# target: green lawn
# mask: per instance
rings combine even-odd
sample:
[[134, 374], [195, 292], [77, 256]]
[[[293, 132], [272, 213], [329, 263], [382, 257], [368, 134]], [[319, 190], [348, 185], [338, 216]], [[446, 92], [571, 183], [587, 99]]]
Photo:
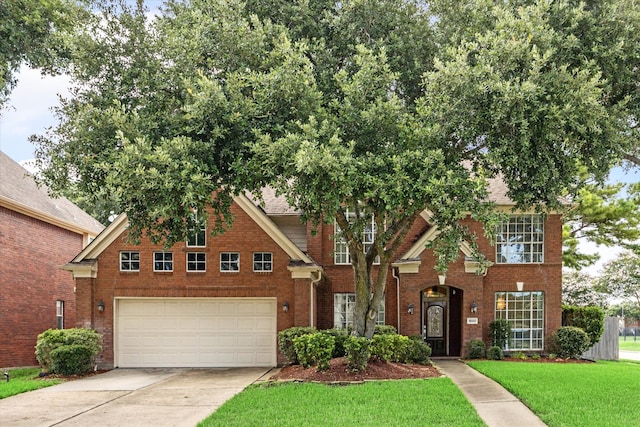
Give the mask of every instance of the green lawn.
[[470, 361], [469, 365], [500, 383], [528, 406], [549, 426], [614, 427], [637, 425], [640, 416], [640, 364], [620, 362], [601, 362], [585, 364], [555, 364], [488, 361]]
[[627, 336], [625, 341], [623, 337], [620, 337], [619, 342], [619, 349], [622, 350], [636, 351], [640, 351], [640, 338], [637, 338], [634, 342], [634, 338], [632, 335], [631, 337]]
[[198, 425], [203, 426], [348, 426], [410, 426], [414, 425], [433, 426], [485, 426], [484, 422], [478, 417], [474, 409], [461, 392], [448, 378], [435, 378], [426, 380], [379, 381], [347, 386], [334, 386], [312, 383], [285, 383], [273, 385], [257, 385], [248, 388], [225, 403], [214, 413]]
[[4, 375], [1, 376], [0, 389], [0, 399], [4, 398], [25, 392], [34, 390], [46, 387], [60, 383], [62, 380], [41, 378], [38, 377], [40, 370], [39, 368], [23, 368], [8, 371], [10, 377], [10, 381], [6, 383]]

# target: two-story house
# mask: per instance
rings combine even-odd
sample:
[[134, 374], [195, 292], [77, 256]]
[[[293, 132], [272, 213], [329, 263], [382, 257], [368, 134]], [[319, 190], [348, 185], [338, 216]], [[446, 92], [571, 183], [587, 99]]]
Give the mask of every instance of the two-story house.
[[[72, 271], [76, 282], [77, 326], [93, 328], [104, 335], [104, 350], [98, 362], [104, 367], [185, 367], [274, 366], [285, 361], [277, 348], [277, 332], [293, 326], [314, 326], [320, 329], [348, 327], [352, 320], [354, 301], [353, 273], [345, 243], [333, 238], [334, 225], [324, 223], [312, 234], [309, 226], [300, 222], [300, 214], [271, 192], [266, 190], [262, 208], [245, 196], [236, 197], [232, 206], [235, 222], [224, 234], [212, 237], [204, 227], [185, 242], [166, 249], [143, 238], [139, 245], [127, 244], [127, 217], [122, 214], [64, 268]], [[470, 247], [461, 243], [459, 260], [450, 266], [446, 276], [439, 277], [434, 268], [434, 256], [425, 245], [439, 233], [426, 212], [414, 225], [388, 275], [385, 297], [377, 322], [392, 325], [405, 335], [421, 335], [433, 348], [433, 356], [462, 356], [470, 339], [487, 339], [490, 322], [499, 317], [509, 320], [513, 330], [512, 350], [543, 351], [545, 339], [561, 325], [561, 215], [512, 214], [498, 231], [497, 242], [489, 242], [483, 236], [481, 225], [468, 218], [466, 224], [479, 235], [479, 248], [494, 265], [482, 271], [470, 259]], [[493, 182], [492, 199], [503, 209], [513, 208], [499, 182]]]
[[99, 222], [65, 198], [53, 198], [48, 195], [46, 188], [38, 186], [33, 176], [4, 153], [0, 151], [0, 294], [3, 298], [0, 307], [0, 367], [36, 366], [35, 347], [38, 334], [50, 328], [74, 327], [76, 322], [75, 296], [74, 291], [75, 283], [68, 273], [59, 269], [80, 251], [104, 228]]

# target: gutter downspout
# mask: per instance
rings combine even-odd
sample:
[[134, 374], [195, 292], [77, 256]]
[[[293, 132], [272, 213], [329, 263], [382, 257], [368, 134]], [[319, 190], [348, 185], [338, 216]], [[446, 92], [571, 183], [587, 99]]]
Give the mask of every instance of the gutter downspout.
[[399, 277], [396, 273], [397, 269], [395, 266], [393, 269], [392, 267], [392, 276], [395, 278], [396, 282], [396, 290], [397, 296], [396, 294], [397, 304], [397, 321], [398, 329], [397, 329], [399, 334], [401, 333], [400, 330], [400, 319], [401, 315], [400, 310], [400, 290], [399, 288], [400, 284]]
[[317, 279], [313, 279], [310, 283], [310, 321], [309, 323], [311, 327], [315, 327], [314, 322], [314, 290], [315, 286], [319, 283], [322, 278], [322, 270], [317, 270], [318, 275]]

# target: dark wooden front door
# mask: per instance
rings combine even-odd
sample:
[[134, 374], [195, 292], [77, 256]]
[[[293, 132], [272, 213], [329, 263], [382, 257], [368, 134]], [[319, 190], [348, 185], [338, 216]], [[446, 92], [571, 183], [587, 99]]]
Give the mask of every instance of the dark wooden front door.
[[447, 323], [446, 302], [442, 301], [425, 302], [425, 314], [424, 321], [425, 337], [427, 344], [432, 348], [432, 356], [443, 356], [447, 354]]

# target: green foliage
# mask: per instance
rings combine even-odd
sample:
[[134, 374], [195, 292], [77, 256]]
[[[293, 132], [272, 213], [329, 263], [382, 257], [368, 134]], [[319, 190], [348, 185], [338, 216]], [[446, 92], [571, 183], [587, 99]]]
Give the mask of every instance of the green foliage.
[[490, 323], [489, 337], [491, 341], [493, 346], [497, 346], [502, 349], [506, 349], [511, 339], [511, 327], [509, 323], [506, 319], [496, 319]]
[[[89, 362], [92, 366], [96, 356], [102, 351], [102, 335], [93, 330], [78, 328], [72, 328], [70, 329], [50, 329], [38, 335], [35, 354], [38, 361], [41, 367], [44, 372], [55, 372], [55, 365], [65, 362], [55, 360], [54, 355], [54, 351], [58, 348], [64, 346], [80, 346], [85, 347], [90, 354]], [[84, 350], [77, 350], [77, 354], [84, 354]], [[60, 355], [67, 355], [64, 352]]]
[[52, 362], [51, 368], [53, 372], [64, 375], [79, 375], [90, 372], [93, 368], [93, 361], [94, 357], [93, 350], [86, 345], [72, 344], [70, 345], [62, 345], [52, 350], [50, 355]]
[[590, 344], [590, 340], [585, 331], [580, 328], [571, 326], [563, 326], [556, 331], [549, 339], [547, 345], [548, 350], [562, 358], [577, 358], [589, 348]]
[[318, 332], [314, 327], [293, 327], [280, 331], [278, 334], [278, 345], [280, 350], [291, 364], [296, 364], [300, 363], [298, 359], [294, 345], [294, 339], [301, 336]]
[[350, 335], [346, 341], [345, 346], [348, 362], [348, 369], [354, 372], [364, 372], [366, 369], [368, 361], [371, 356], [370, 345], [371, 342], [365, 337], [359, 337]]
[[379, 334], [377, 335], [386, 334], [397, 334], [397, 330], [394, 326], [390, 325], [376, 325], [375, 328], [374, 335]]
[[528, 358], [528, 357], [524, 352], [520, 351], [517, 351], [511, 354], [511, 356], [512, 358], [522, 360], [527, 360]]
[[504, 357], [503, 349], [501, 346], [495, 345], [490, 347], [487, 351], [487, 358], [491, 360], [502, 360]]
[[625, 251], [616, 258], [604, 265], [603, 271], [599, 279], [599, 286], [615, 297], [627, 299], [631, 301], [638, 307], [640, 307], [640, 254], [632, 251]]
[[319, 371], [328, 370], [329, 364], [335, 345], [335, 340], [333, 336], [320, 332], [306, 334], [293, 338], [293, 345], [298, 359], [301, 365], [305, 368], [312, 366], [316, 366]]
[[332, 358], [342, 357], [346, 355], [345, 342], [348, 338], [348, 332], [344, 329], [340, 329], [335, 328], [331, 329], [325, 330], [320, 331], [325, 334], [331, 335], [334, 339], [335, 344], [332, 356]]
[[18, 369], [13, 369], [8, 371], [10, 378], [10, 382], [0, 381], [0, 399], [1, 399], [26, 392], [54, 385], [60, 383], [60, 379], [39, 378], [40, 368], [20, 368]]
[[403, 362], [407, 361], [410, 349], [413, 345], [410, 339], [406, 336], [395, 333], [386, 333], [384, 334], [374, 335], [372, 339], [370, 348], [371, 356], [387, 362]]
[[415, 363], [419, 364], [426, 365], [430, 363], [429, 357], [431, 356], [432, 352], [431, 348], [423, 340], [422, 336], [418, 335], [419, 336], [409, 336], [410, 344], [408, 349], [406, 358], [406, 362]]
[[562, 326], [572, 326], [580, 328], [587, 333], [591, 345], [597, 344], [604, 331], [604, 311], [599, 307], [579, 307], [562, 305]]
[[485, 357], [486, 346], [483, 340], [475, 339], [468, 342], [467, 347], [467, 358], [472, 359], [477, 359]]
[[578, 271], [563, 272], [562, 281], [562, 302], [564, 305], [583, 306], [599, 306], [607, 303], [608, 296], [604, 289], [597, 282], [595, 278], [586, 273]]

